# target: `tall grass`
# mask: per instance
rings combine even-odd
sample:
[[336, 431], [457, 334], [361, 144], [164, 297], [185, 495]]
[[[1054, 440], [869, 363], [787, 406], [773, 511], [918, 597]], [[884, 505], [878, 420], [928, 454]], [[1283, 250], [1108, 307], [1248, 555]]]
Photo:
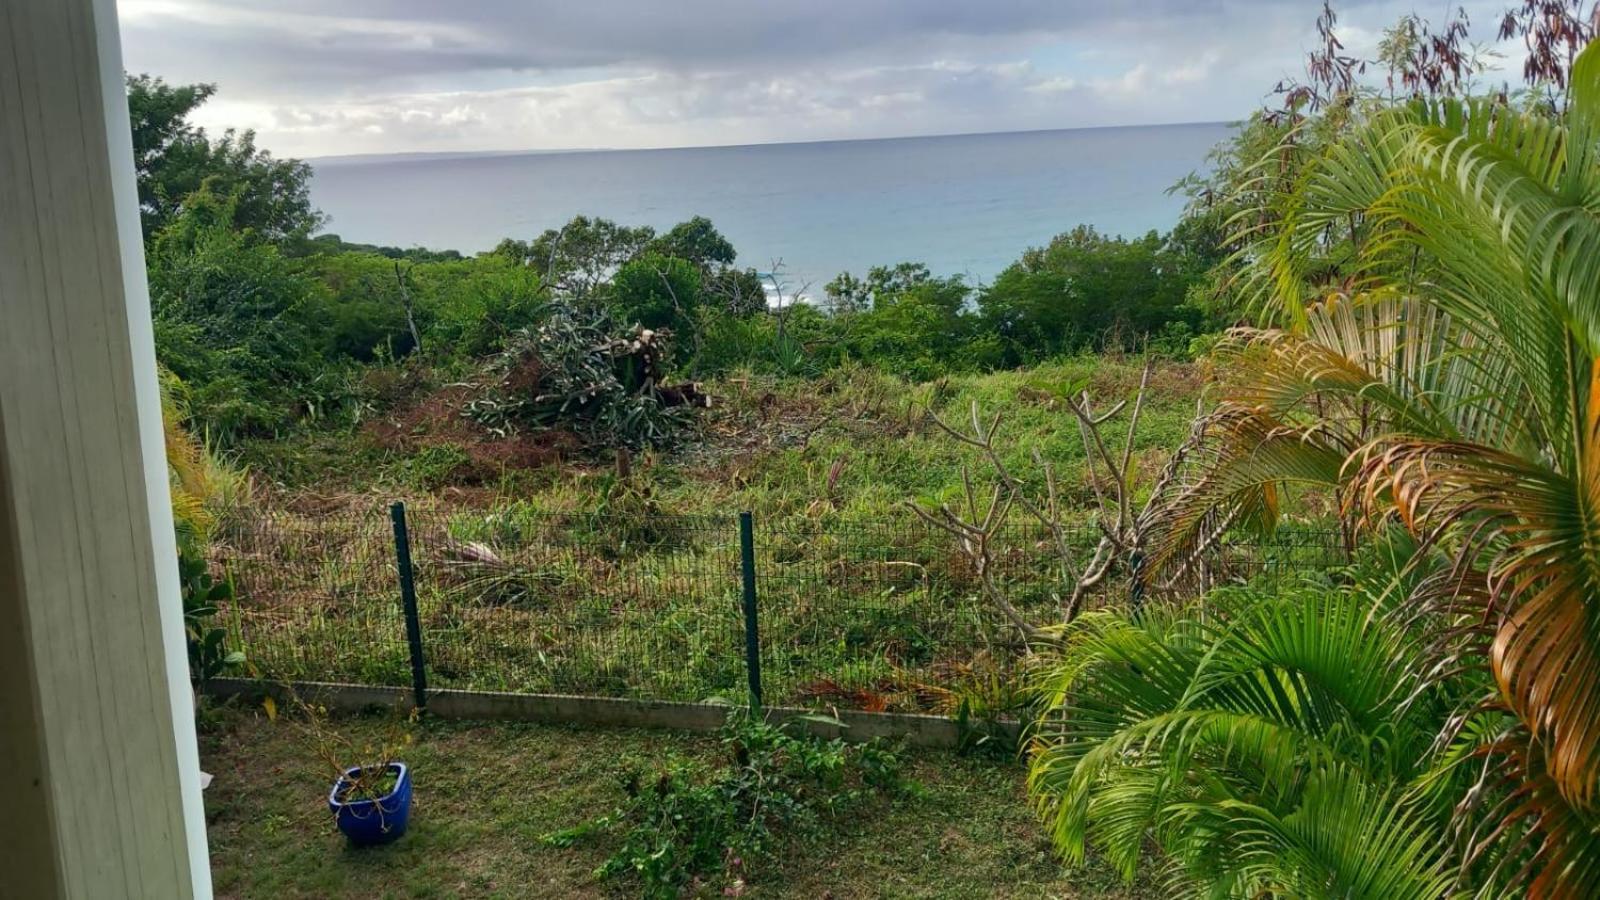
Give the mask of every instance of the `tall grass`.
[[[1137, 389], [1141, 361], [1095, 357], [1064, 360], [1027, 369], [914, 384], [865, 368], [844, 368], [808, 381], [735, 374], [708, 388], [719, 399], [691, 441], [675, 450], [631, 456], [625, 468], [601, 457], [506, 473], [490, 484], [455, 485], [437, 463], [448, 455], [382, 457], [362, 432], [346, 433], [348, 469], [324, 465], [326, 451], [306, 442], [273, 445], [281, 455], [307, 454], [324, 472], [316, 487], [338, 489], [333, 498], [312, 498], [306, 480], [260, 507], [255, 522], [217, 547], [217, 561], [232, 568], [241, 591], [233, 621], [253, 660], [276, 676], [409, 683], [385, 505], [396, 496], [410, 501], [421, 614], [433, 684], [476, 689], [571, 692], [683, 700], [742, 696], [745, 689], [736, 513], [747, 509], [756, 515], [763, 658], [769, 701], [954, 711], [969, 693], [987, 694], [1024, 651], [981, 602], [968, 561], [906, 511], [908, 501], [938, 503], [956, 497], [970, 453], [925, 421], [929, 409], [953, 420], [973, 406], [1003, 414], [1007, 461], [1024, 477], [1037, 471], [1036, 451], [1061, 473], [1067, 501], [1082, 500], [1085, 544], [1094, 542], [1080, 436], [1060, 396], [1083, 387], [1111, 402]], [[1151, 475], [1188, 431], [1200, 374], [1190, 365], [1157, 368], [1134, 455]], [[998, 563], [1021, 605], [1048, 620], [1063, 587], [1053, 582], [1049, 543], [1018, 521]], [[1102, 600], [1120, 601], [1126, 586], [1107, 584]]]

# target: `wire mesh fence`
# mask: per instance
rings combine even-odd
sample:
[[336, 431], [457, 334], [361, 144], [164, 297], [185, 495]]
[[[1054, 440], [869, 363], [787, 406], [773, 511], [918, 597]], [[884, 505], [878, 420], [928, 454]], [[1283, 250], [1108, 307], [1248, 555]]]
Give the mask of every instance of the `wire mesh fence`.
[[[757, 522], [755, 539], [763, 675], [767, 696], [791, 703], [825, 703], [864, 709], [941, 708], [964, 681], [1008, 672], [1023, 649], [1016, 634], [980, 598], [976, 566], [955, 549], [950, 536], [908, 517], [904, 520], [841, 524], [810, 522]], [[1018, 527], [995, 542], [1006, 549], [996, 556], [992, 570], [1026, 614], [1046, 613], [1056, 602], [1054, 565], [1034, 529]], [[1078, 542], [1081, 546], [1092, 537], [1085, 531]]]
[[247, 648], [251, 667], [268, 677], [296, 680], [319, 680], [381, 685], [407, 685], [409, 664], [391, 526], [384, 508], [310, 516], [283, 511], [248, 511], [229, 518], [211, 546], [213, 565], [233, 580], [238, 596], [219, 611], [238, 646]]
[[[746, 700], [751, 663], [759, 663], [765, 703], [906, 711], [953, 711], [962, 700], [1004, 684], [1024, 651], [1015, 632], [982, 599], [978, 570], [947, 534], [909, 517], [865, 522], [755, 521], [750, 543], [759, 651], [749, 656], [738, 516], [555, 514], [517, 508], [489, 511], [419, 506], [405, 512], [423, 661], [430, 687], [698, 702]], [[239, 516], [213, 543], [213, 563], [233, 579], [237, 595], [222, 614], [261, 677], [404, 687], [413, 681], [390, 510], [377, 507], [325, 516], [260, 511]], [[1029, 618], [1047, 622], [1058, 612], [1064, 590], [1061, 545], [1043, 528], [1015, 523], [997, 536], [988, 574]], [[1342, 543], [1334, 533], [1301, 531], [1231, 548], [1235, 570], [1246, 576], [1281, 578], [1342, 563]], [[1126, 601], [1130, 586], [1125, 576], [1100, 583], [1087, 606]], [[1065, 535], [1071, 556], [1086, 559], [1100, 536], [1088, 525]]]
[[419, 601], [430, 674], [436, 686], [483, 690], [591, 695], [695, 701], [717, 696], [738, 697], [744, 676], [737, 537], [730, 520], [698, 517], [557, 516], [510, 512], [488, 514], [423, 509], [411, 515]]

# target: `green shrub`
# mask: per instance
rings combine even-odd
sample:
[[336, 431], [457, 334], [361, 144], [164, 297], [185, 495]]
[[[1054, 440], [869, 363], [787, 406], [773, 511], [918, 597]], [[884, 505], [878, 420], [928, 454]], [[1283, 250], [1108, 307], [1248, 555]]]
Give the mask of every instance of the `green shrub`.
[[201, 683], [246, 663], [244, 652], [226, 647], [226, 629], [213, 624], [219, 605], [233, 598], [233, 589], [230, 580], [215, 580], [210, 573], [204, 556], [189, 539], [180, 539], [178, 563], [187, 649], [192, 678]]
[[694, 328], [694, 315], [702, 301], [702, 277], [699, 269], [687, 260], [647, 252], [622, 266], [612, 277], [608, 302], [609, 310], [619, 321], [655, 329], [669, 329], [686, 334]]
[[304, 410], [301, 388], [332, 370], [303, 314], [320, 288], [274, 247], [235, 230], [233, 203], [201, 192], [180, 216], [151, 242], [147, 255], [157, 354], [162, 364], [190, 386], [189, 411], [203, 433], [223, 442], [242, 434], [269, 434], [296, 420]]
[[1044, 248], [1030, 248], [979, 295], [978, 303], [987, 332], [1003, 336], [1005, 363], [1015, 365], [1088, 349], [1134, 348], [1149, 337], [1186, 348], [1188, 335], [1179, 344], [1174, 325], [1193, 331], [1208, 326], [1201, 311], [1188, 303], [1190, 289], [1217, 259], [1215, 235], [1181, 227], [1165, 237], [1153, 231], [1140, 238], [1107, 237], [1088, 226], [1079, 226], [1052, 239]]
[[1131, 622], [1122, 612], [1092, 612], [1069, 626], [1060, 652], [1046, 658], [1035, 684], [1046, 712], [1034, 732], [1028, 788], [1056, 845], [1070, 863], [1081, 864], [1091, 844], [1131, 880], [1153, 841], [1161, 850], [1173, 895], [1307, 897], [1452, 897], [1461, 862], [1450, 839], [1450, 808], [1472, 789], [1476, 755], [1505, 722], [1496, 710], [1472, 711], [1474, 684], [1430, 682], [1426, 647], [1435, 638], [1416, 625], [1408, 589], [1407, 548], [1400, 546], [1388, 561], [1373, 556], [1347, 573], [1355, 584], [1315, 583], [1276, 594], [1240, 588], [1215, 592], [1202, 604], [1179, 609], [1152, 607]]
[[737, 713], [721, 733], [727, 760], [715, 769], [673, 763], [651, 771], [630, 770], [623, 774], [623, 800], [611, 814], [545, 837], [547, 843], [564, 846], [600, 832], [620, 837], [621, 845], [596, 872], [600, 878], [638, 876], [648, 897], [675, 897], [692, 881], [724, 882], [733, 889], [788, 841], [817, 833], [824, 825], [876, 798], [908, 790], [897, 756], [876, 743], [854, 745], [793, 735], [776, 726]]

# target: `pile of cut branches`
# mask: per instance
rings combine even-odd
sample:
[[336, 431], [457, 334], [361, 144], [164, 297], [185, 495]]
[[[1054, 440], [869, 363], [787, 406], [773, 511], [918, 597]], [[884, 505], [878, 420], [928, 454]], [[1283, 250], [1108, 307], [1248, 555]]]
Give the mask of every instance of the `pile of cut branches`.
[[482, 394], [469, 402], [463, 413], [500, 438], [526, 431], [561, 429], [573, 431], [591, 448], [660, 446], [671, 443], [690, 420], [694, 407], [709, 407], [710, 400], [695, 382], [665, 383], [665, 364], [670, 358], [670, 332], [636, 327], [620, 333], [606, 320], [558, 310], [538, 326], [519, 331], [486, 369]]

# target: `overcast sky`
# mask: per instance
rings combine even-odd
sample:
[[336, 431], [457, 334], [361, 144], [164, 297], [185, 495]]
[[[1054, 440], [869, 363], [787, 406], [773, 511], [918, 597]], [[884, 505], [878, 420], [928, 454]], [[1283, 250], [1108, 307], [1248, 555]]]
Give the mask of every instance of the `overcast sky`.
[[[263, 145], [283, 156], [395, 152], [684, 146], [1237, 119], [1259, 106], [1279, 78], [1300, 73], [1321, 0], [590, 0], [255, 0], [119, 0], [126, 67], [181, 82], [215, 81], [220, 91], [197, 118], [208, 128], [255, 128]], [[1371, 50], [1380, 29], [1412, 9], [1438, 23], [1458, 3], [1348, 0], [1339, 4], [1342, 37], [1354, 52]], [[1488, 37], [1508, 0], [1466, 3], [1477, 36]], [[1520, 55], [1508, 47], [1507, 68], [1520, 67]]]

